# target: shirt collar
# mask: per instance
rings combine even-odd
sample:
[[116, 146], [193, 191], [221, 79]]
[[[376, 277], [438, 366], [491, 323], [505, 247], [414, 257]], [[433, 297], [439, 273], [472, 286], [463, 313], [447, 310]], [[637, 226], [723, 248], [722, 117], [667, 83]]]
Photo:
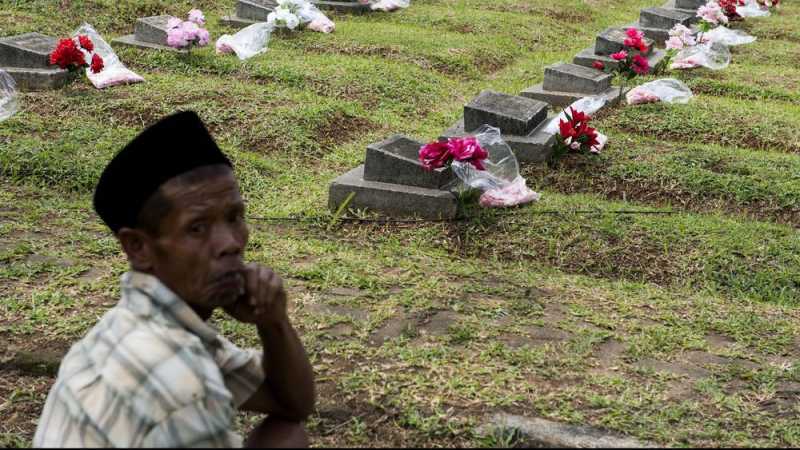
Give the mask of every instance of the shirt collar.
[[172, 291], [157, 278], [147, 273], [132, 270], [122, 275], [122, 283], [123, 293], [128, 289], [135, 289], [144, 294], [159, 306], [179, 324], [208, 344], [219, 345], [217, 330], [205, 322], [188, 304]]

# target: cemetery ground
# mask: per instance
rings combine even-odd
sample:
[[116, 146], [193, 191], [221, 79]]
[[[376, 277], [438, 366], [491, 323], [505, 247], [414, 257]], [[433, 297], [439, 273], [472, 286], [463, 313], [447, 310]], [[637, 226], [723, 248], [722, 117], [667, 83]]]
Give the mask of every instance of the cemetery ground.
[[[733, 50], [732, 66], [720, 73], [702, 69], [677, 74], [697, 95], [688, 105], [648, 105], [604, 110], [595, 122], [611, 141], [601, 157], [572, 157], [555, 164], [523, 168], [529, 185], [544, 195], [539, 204], [508, 210], [471, 209], [457, 222], [399, 223], [331, 220], [326, 209], [329, 181], [363, 161], [365, 146], [398, 132], [429, 142], [460, 116], [462, 106], [484, 88], [514, 94], [541, 81], [544, 65], [569, 60], [604, 28], [632, 22], [653, 0], [597, 0], [553, 2], [541, 0], [415, 0], [410, 8], [397, 14], [331, 15], [338, 27], [333, 35], [304, 32], [273, 37], [268, 53], [245, 62], [214, 55], [212, 46], [184, 55], [119, 47], [120, 58], [148, 81], [98, 92], [84, 78], [61, 90], [22, 94], [22, 111], [0, 127], [0, 446], [28, 446], [61, 355], [115, 303], [126, 263], [114, 239], [91, 211], [91, 190], [106, 161], [143, 127], [178, 109], [196, 109], [234, 162], [248, 204], [251, 229], [247, 258], [275, 267], [289, 285], [292, 317], [311, 357], [317, 375], [318, 409], [308, 423], [314, 446], [492, 446], [513, 443], [514, 435], [480, 436], [473, 431], [497, 411], [594, 426], [666, 446], [800, 446], [800, 141], [796, 135], [800, 125], [800, 5], [788, 1], [776, 15], [740, 25], [759, 40]], [[213, 38], [229, 31], [215, 22], [233, 7], [229, 1], [0, 1], [0, 36], [37, 31], [60, 37], [87, 20], [108, 39], [129, 33], [136, 18], [163, 12], [182, 16], [193, 4], [206, 12]], [[255, 333], [217, 314], [211, 321], [238, 344], [256, 345]], [[244, 430], [256, 417], [242, 414], [237, 426]], [[261, 220], [292, 216], [301, 220]]]

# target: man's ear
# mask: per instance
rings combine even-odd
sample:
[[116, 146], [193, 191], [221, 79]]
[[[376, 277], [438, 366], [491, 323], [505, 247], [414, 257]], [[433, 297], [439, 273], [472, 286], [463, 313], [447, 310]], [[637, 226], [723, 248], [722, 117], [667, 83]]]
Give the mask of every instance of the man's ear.
[[124, 227], [117, 232], [117, 237], [127, 256], [132, 268], [137, 271], [150, 272], [153, 268], [153, 240], [147, 233], [139, 229]]

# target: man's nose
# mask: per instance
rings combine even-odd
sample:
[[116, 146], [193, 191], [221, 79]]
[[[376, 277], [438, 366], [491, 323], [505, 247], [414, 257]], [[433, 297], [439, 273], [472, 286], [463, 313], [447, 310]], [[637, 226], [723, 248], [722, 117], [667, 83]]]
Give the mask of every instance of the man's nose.
[[240, 255], [243, 251], [244, 243], [244, 238], [241, 232], [234, 227], [223, 225], [219, 225], [214, 235], [214, 246], [217, 256], [220, 257]]

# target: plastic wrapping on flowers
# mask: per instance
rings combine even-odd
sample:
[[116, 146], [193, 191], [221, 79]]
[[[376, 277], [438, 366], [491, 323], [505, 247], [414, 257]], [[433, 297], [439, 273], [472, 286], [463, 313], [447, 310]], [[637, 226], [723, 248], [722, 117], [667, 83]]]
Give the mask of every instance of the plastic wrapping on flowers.
[[311, 30], [325, 33], [329, 33], [335, 31], [335, 24], [314, 5], [307, 0], [278, 0], [276, 8], [267, 16], [267, 22], [277, 27], [293, 30], [304, 25]]
[[602, 97], [584, 97], [574, 102], [560, 113], [557, 117], [550, 120], [543, 131], [549, 134], [556, 134], [559, 130], [559, 122], [563, 120], [567, 121], [567, 111], [571, 108], [591, 116], [603, 107], [608, 101]]
[[18, 95], [15, 81], [8, 72], [0, 69], [0, 123], [13, 115], [18, 111]]
[[656, 102], [673, 103], [687, 103], [694, 95], [687, 86], [679, 80], [671, 78], [667, 78], [648, 82], [634, 88], [626, 94], [627, 103], [631, 105]]
[[703, 36], [713, 42], [728, 46], [734, 46], [748, 44], [756, 41], [756, 37], [750, 35], [744, 31], [740, 30], [735, 30], [722, 26], [718, 26], [712, 30], [703, 34]]
[[705, 67], [714, 70], [720, 70], [728, 67], [731, 61], [731, 54], [729, 48], [725, 45], [718, 42], [711, 42], [685, 48], [679, 51], [675, 56], [670, 66], [671, 69], [685, 69], [699, 67]]
[[736, 11], [740, 16], [744, 18], [753, 17], [764, 17], [772, 15], [769, 10], [761, 7], [756, 0], [747, 0], [744, 6], [737, 6]]
[[474, 165], [467, 162], [453, 161], [451, 167], [454, 173], [461, 182], [450, 187], [456, 191], [464, 190], [468, 187], [484, 191], [479, 200], [480, 205], [486, 207], [504, 207], [513, 206], [539, 200], [541, 196], [527, 187], [525, 179], [520, 176], [518, 162], [512, 150], [503, 140], [499, 129], [488, 125], [484, 125], [478, 129], [474, 135], [479, 145], [488, 152], [488, 158], [482, 162], [485, 170], [478, 170]]
[[370, 4], [372, 10], [382, 11], [387, 12], [393, 11], [399, 9], [406, 8], [410, 6], [410, 0], [369, 0], [366, 2]]
[[96, 88], [101, 89], [108, 87], [124, 84], [143, 82], [144, 78], [130, 70], [122, 63], [112, 48], [90, 24], [85, 23], [72, 33], [72, 36], [85, 35], [89, 37], [94, 45], [94, 53], [103, 58], [104, 69], [97, 73], [93, 73], [88, 67], [86, 70], [87, 77]]
[[235, 53], [240, 60], [244, 60], [265, 52], [272, 32], [275, 28], [272, 24], [265, 22], [259, 22], [248, 26], [233, 35], [224, 35], [219, 38], [216, 43], [216, 51], [221, 54]]

